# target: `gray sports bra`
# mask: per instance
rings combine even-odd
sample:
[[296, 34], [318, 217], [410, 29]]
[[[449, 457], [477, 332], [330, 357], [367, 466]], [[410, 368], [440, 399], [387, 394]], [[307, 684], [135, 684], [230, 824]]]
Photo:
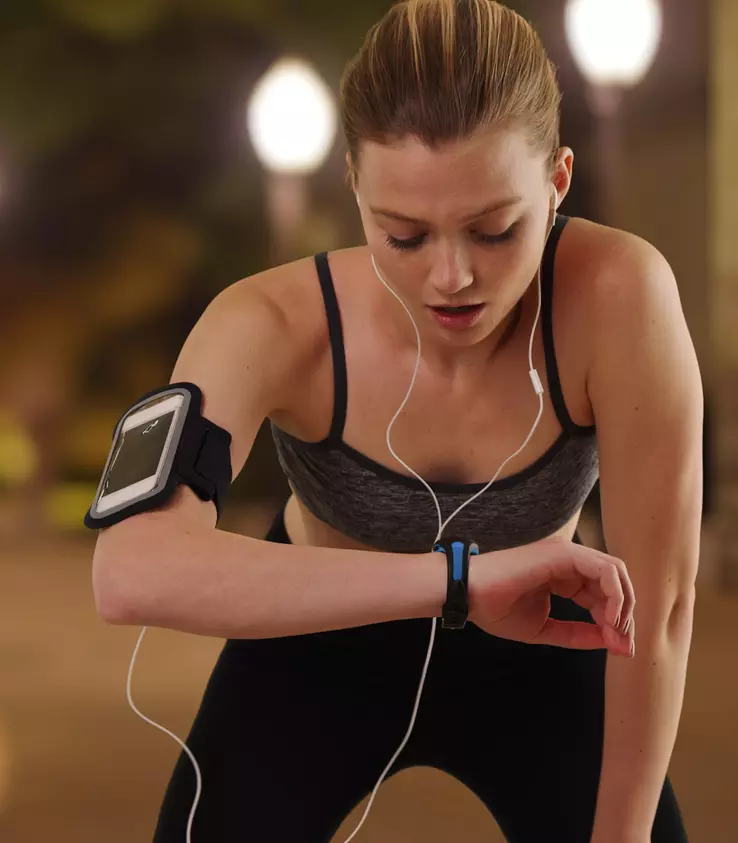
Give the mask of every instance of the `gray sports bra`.
[[[438, 529], [438, 517], [432, 497], [418, 479], [393, 471], [356, 450], [343, 441], [347, 401], [347, 375], [340, 313], [326, 251], [314, 256], [327, 314], [332, 352], [334, 379], [334, 412], [329, 436], [319, 442], [305, 442], [270, 423], [279, 462], [298, 498], [318, 518], [349, 537], [374, 548], [389, 552], [422, 553], [430, 550]], [[569, 218], [559, 214], [543, 256], [541, 319], [549, 394], [562, 429], [560, 436], [539, 459], [522, 471], [494, 482], [487, 491], [456, 515], [443, 534], [462, 536], [475, 540], [483, 553], [541, 540], [565, 525], [582, 506], [598, 478], [599, 466], [595, 427], [583, 427], [572, 422], [564, 401], [555, 358], [551, 316], [556, 246]], [[445, 482], [429, 482], [439, 501], [443, 520], [487, 483], [458, 484]]]

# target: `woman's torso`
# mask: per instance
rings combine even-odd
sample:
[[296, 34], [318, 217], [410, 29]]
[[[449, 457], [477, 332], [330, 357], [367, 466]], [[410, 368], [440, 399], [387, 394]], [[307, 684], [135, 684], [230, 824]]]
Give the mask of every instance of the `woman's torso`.
[[[488, 483], [508, 457], [520, 448], [535, 420], [539, 405], [528, 374], [528, 347], [538, 304], [538, 288], [534, 281], [524, 295], [522, 316], [508, 342], [474, 379], [453, 386], [421, 365], [412, 395], [392, 429], [393, 450], [426, 480], [454, 483]], [[396, 340], [381, 322], [386, 306], [401, 307], [373, 273], [368, 246], [332, 251], [328, 257], [343, 330], [348, 393], [343, 441], [355, 451], [405, 477], [412, 477], [390, 454], [386, 441], [387, 426], [407, 394], [417, 356], [416, 346]], [[289, 387], [289, 399], [268, 418], [283, 431], [304, 442], [319, 442], [328, 436], [334, 413], [333, 359], [325, 305], [312, 258], [290, 264], [290, 271], [274, 278], [269, 289], [299, 334], [308, 336], [302, 372]], [[587, 240], [598, 226], [573, 218], [563, 230], [555, 254], [555, 285], [550, 312], [560, 388], [570, 419], [583, 429], [595, 423], [586, 389], [587, 373], [591, 363], [587, 285], [578, 257], [587, 251]], [[506, 463], [497, 480], [519, 474], [544, 456], [562, 436], [562, 425], [551, 402], [540, 316], [533, 341], [533, 361], [544, 386], [543, 415], [524, 451]], [[285, 529], [294, 544], [374, 550], [373, 546], [349, 537], [314, 515], [293, 491], [285, 508]], [[582, 507], [564, 524], [550, 534], [572, 539]], [[466, 409], [464, 413], [437, 413], [433, 409], [446, 400]]]

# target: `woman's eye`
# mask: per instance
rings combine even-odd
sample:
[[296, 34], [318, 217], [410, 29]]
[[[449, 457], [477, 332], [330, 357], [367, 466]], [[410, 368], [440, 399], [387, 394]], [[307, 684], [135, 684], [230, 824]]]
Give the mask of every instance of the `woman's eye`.
[[482, 242], [490, 244], [497, 244], [509, 241], [514, 237], [518, 224], [514, 223], [510, 228], [498, 235], [487, 235], [479, 233], [478, 236]]
[[386, 239], [387, 244], [392, 248], [402, 251], [411, 250], [420, 246], [425, 238], [425, 235], [419, 235], [413, 238], [405, 240], [396, 238], [391, 235], [387, 234]]
[[[415, 249], [421, 246], [427, 235], [421, 234], [409, 239], [398, 239], [387, 233], [386, 238], [387, 244], [392, 248], [401, 251], [407, 251]], [[497, 235], [488, 235], [477, 232], [473, 232], [477, 239], [485, 244], [493, 245], [508, 242], [513, 239], [519, 224], [516, 222], [505, 231]]]

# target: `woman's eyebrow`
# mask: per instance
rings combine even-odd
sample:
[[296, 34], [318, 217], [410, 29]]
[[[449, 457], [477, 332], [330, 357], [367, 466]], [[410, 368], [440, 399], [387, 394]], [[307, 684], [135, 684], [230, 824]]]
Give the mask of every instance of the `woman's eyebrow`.
[[[488, 213], [502, 209], [523, 202], [522, 197], [515, 196], [504, 200], [495, 202], [477, 211], [462, 219], [463, 222], [467, 222], [472, 221]], [[428, 226], [431, 224], [419, 219], [407, 216], [391, 210], [370, 206], [370, 211], [376, 214], [378, 214], [401, 221]]]

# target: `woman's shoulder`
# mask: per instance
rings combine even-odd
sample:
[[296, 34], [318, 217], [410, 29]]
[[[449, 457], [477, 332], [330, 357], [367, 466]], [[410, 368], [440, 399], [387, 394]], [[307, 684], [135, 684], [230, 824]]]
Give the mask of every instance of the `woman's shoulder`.
[[[327, 328], [324, 313], [325, 307], [317, 270], [315, 255], [310, 255], [265, 270], [236, 282], [239, 287], [256, 292], [261, 297], [268, 301], [277, 309], [285, 323], [294, 333], [295, 339], [306, 340], [315, 342], [327, 338]], [[348, 248], [330, 252], [329, 259], [332, 266], [340, 261], [344, 263], [357, 248]]]
[[641, 237], [624, 230], [596, 223], [585, 218], [570, 217], [564, 229], [556, 250], [553, 307], [554, 334], [557, 339], [556, 355], [570, 411], [579, 424], [588, 425], [594, 421], [587, 385], [601, 349], [603, 335], [612, 336], [612, 315], [619, 312], [623, 335], [636, 328], [638, 321], [635, 303], [641, 299], [637, 287], [643, 284], [644, 272], [654, 260], [664, 261], [657, 249]]
[[[314, 254], [266, 269], [234, 282], [218, 295], [226, 297], [236, 314], [257, 308], [266, 314], [279, 333], [279, 342], [290, 350], [295, 363], [296, 376], [319, 363], [330, 350], [329, 328]], [[344, 265], [351, 266], [356, 260], [356, 254], [362, 247], [351, 247], [330, 252], [329, 258], [335, 277], [345, 275]], [[339, 297], [343, 305], [346, 292], [342, 287]]]
[[591, 288], [610, 284], [616, 279], [627, 284], [622, 274], [624, 270], [647, 269], [655, 263], [666, 260], [656, 247], [644, 238], [629, 231], [597, 223], [582, 217], [571, 217], [566, 228], [566, 237], [562, 237], [562, 253], [567, 275], [577, 275]]
[[656, 247], [644, 238], [625, 230], [597, 223], [581, 217], [571, 217], [565, 229], [556, 256], [556, 279], [590, 316], [595, 311], [605, 310], [614, 303], [617, 297], [629, 294], [653, 268], [666, 266], [666, 260]]

